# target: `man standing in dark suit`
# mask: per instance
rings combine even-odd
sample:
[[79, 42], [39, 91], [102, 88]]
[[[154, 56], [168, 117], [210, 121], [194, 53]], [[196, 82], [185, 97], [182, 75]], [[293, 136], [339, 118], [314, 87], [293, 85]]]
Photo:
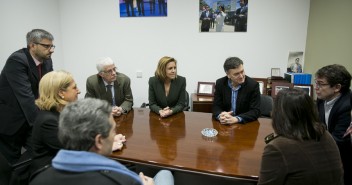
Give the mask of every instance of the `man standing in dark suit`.
[[132, 91], [130, 85], [130, 78], [124, 74], [116, 71], [115, 65], [112, 59], [108, 57], [99, 59], [96, 66], [99, 74], [95, 74], [89, 77], [86, 82], [86, 93], [85, 98], [89, 97], [94, 98], [105, 100], [111, 105], [113, 106], [112, 112], [114, 116], [119, 116], [122, 114], [128, 113], [131, 109], [133, 104], [133, 100]]
[[319, 113], [320, 121], [326, 124], [327, 129], [331, 134], [335, 140], [339, 149], [343, 165], [344, 171], [344, 181], [345, 185], [352, 185], [352, 150], [351, 139], [348, 135], [344, 137], [344, 134], [348, 128], [351, 122], [351, 110], [352, 106], [351, 103], [352, 93], [350, 89], [351, 81], [351, 75], [345, 67], [337, 64], [334, 64], [323, 67], [316, 72], [315, 87], [317, 98], [317, 104]]
[[31, 154], [31, 137], [32, 127], [37, 114], [37, 109], [35, 102], [39, 95], [38, 90], [39, 82], [42, 76], [53, 70], [51, 56], [54, 51], [55, 46], [53, 44], [54, 38], [51, 33], [41, 29], [33, 29], [32, 31], [28, 32], [26, 37], [28, 46], [15, 52], [8, 58], [0, 76], [0, 152], [5, 156], [9, 163], [13, 164], [20, 158], [22, 147], [26, 148], [28, 153]]
[[211, 21], [213, 19], [213, 15], [209, 10], [209, 6], [206, 6], [206, 10], [201, 13], [200, 20], [202, 21], [201, 24], [201, 32], [209, 32]]
[[240, 5], [241, 7], [236, 10], [236, 13], [234, 17], [235, 19], [235, 32], [246, 32], [247, 30], [247, 26], [248, 8], [248, 0], [240, 0]]
[[221, 78], [216, 81], [213, 108], [213, 116], [223, 124], [245, 123], [257, 120], [260, 115], [260, 95], [259, 86], [258, 82], [247, 76], [245, 74], [243, 66], [243, 61], [236, 57], [230, 57], [226, 59], [224, 65], [224, 69], [226, 73], [226, 76]]

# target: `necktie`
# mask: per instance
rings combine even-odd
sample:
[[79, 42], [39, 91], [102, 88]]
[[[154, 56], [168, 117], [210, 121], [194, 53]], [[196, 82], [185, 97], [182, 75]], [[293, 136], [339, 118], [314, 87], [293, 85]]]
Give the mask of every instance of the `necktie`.
[[115, 102], [112, 95], [112, 85], [106, 85], [107, 89], [107, 97], [109, 102], [109, 104], [110, 102], [113, 107], [115, 105], [114, 101]]
[[39, 77], [40, 80], [42, 76], [42, 67], [41, 69], [42, 64], [38, 64], [40, 65], [37, 65]]

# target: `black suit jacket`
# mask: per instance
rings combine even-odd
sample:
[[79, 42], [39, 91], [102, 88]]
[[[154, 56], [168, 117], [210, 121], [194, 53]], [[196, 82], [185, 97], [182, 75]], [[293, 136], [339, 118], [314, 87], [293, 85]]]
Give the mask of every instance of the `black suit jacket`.
[[[23, 48], [13, 53], [8, 59], [1, 73], [0, 78], [0, 134], [12, 135], [24, 124], [28, 124], [32, 126], [36, 117], [37, 112], [37, 108], [34, 102], [39, 96], [38, 88], [39, 86], [39, 73], [34, 61], [27, 48]], [[52, 61], [53, 60], [49, 59], [44, 61], [42, 67], [42, 76], [53, 70]]]
[[[344, 138], [342, 137], [345, 132], [349, 126], [351, 121], [351, 106], [352, 108], [350, 97], [351, 99], [351, 91], [346, 92], [348, 93], [343, 93], [335, 103], [332, 108], [330, 112], [329, 119], [328, 131], [332, 134], [333, 138], [339, 143], [341, 143], [345, 142], [350, 144], [350, 137], [346, 137]], [[324, 102], [326, 101], [319, 99], [317, 99], [317, 103], [319, 114], [320, 121], [326, 124], [325, 115]]]
[[60, 113], [56, 111], [39, 111], [35, 123], [33, 127], [32, 139], [33, 149], [33, 160], [31, 166], [31, 173], [32, 173], [46, 165], [49, 165], [59, 150], [63, 148], [63, 147], [58, 138], [58, 127], [59, 117]]
[[[247, 76], [246, 75], [245, 80], [238, 92], [236, 104], [236, 112], [233, 114], [242, 118], [244, 123], [249, 122], [256, 120], [260, 115], [260, 95], [259, 86], [258, 82]], [[228, 112], [231, 111], [231, 105], [232, 91], [228, 84], [228, 77], [226, 76], [221, 78], [216, 81], [214, 100], [212, 109], [213, 111], [213, 115], [216, 119], [220, 113], [224, 111]]]
[[208, 16], [206, 16], [206, 11], [204, 11], [201, 13], [200, 20], [202, 21], [201, 25], [201, 29], [204, 30], [208, 30], [209, 32], [210, 24], [211, 19], [213, 19], [213, 15], [209, 10]]
[[165, 94], [164, 82], [163, 82], [159, 80], [155, 77], [151, 77], [149, 80], [149, 106], [152, 111], [158, 114], [159, 114], [159, 110], [164, 109], [162, 108], [169, 107], [173, 112], [173, 114], [183, 111], [184, 107], [185, 107], [186, 79], [183, 77], [178, 75], [176, 79], [172, 80], [171, 83], [169, 93], [167, 97]]

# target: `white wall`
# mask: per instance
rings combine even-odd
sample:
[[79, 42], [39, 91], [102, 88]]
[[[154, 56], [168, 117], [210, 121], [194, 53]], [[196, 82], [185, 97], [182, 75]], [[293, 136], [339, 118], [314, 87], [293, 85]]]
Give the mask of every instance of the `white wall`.
[[[49, 5], [50, 15], [57, 15], [52, 18], [60, 28], [62, 46], [55, 51], [61, 50], [63, 54], [64, 68], [73, 74], [82, 93], [79, 97], [83, 98], [85, 93], [85, 80], [90, 75], [96, 73], [95, 64], [97, 58], [104, 56], [110, 56], [115, 60], [119, 71], [129, 76], [132, 81], [132, 89], [134, 97], [135, 107], [139, 107], [141, 103], [148, 100], [148, 80], [154, 73], [158, 61], [161, 57], [166, 55], [174, 57], [178, 60], [178, 74], [187, 77], [187, 91], [191, 93], [196, 91], [198, 81], [213, 81], [225, 75], [222, 66], [226, 58], [230, 56], [238, 56], [244, 60], [247, 75], [258, 77], [269, 77], [271, 67], [281, 67], [281, 74], [285, 72], [289, 51], [305, 51], [310, 0], [276, 0], [258, 1], [250, 0], [249, 5], [248, 33], [198, 33], [198, 21], [199, 13], [198, 0], [169, 0], [168, 9], [168, 17], [128, 18], [120, 18], [118, 0], [57, 0], [59, 13], [53, 10], [56, 3], [36, 0], [30, 4], [38, 3], [41, 8]], [[21, 38], [29, 29], [25, 27], [20, 29], [7, 28], [11, 40], [7, 38], [7, 42]], [[8, 56], [16, 47], [9, 51], [1, 48], [1, 57]], [[143, 78], [136, 78], [136, 73], [139, 70], [143, 72]], [[12, 10], [4, 8], [6, 16], [12, 15]], [[42, 18], [43, 16], [38, 9], [38, 13], [33, 11], [37, 18]], [[21, 20], [23, 16], [17, 15], [12, 18], [17, 21]], [[11, 25], [10, 19], [6, 21], [7, 27]], [[56, 63], [61, 61], [54, 57]], [[23, 2], [27, 0], [16, 0]], [[57, 37], [57, 32], [53, 34]]]
[[45, 29], [54, 35], [54, 44], [57, 46], [52, 57], [54, 61], [54, 68], [64, 68], [62, 49], [61, 27], [59, 23], [59, 14], [58, 1], [54, 0], [0, 0], [0, 42], [1, 40], [0, 49], [0, 67], [1, 71], [8, 57], [14, 52], [26, 46], [26, 34], [31, 30], [37, 28]]

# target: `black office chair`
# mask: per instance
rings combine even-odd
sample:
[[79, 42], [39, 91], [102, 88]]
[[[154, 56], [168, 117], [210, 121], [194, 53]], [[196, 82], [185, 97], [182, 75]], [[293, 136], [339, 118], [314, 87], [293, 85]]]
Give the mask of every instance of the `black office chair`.
[[[189, 111], [190, 108], [189, 103], [189, 95], [187, 91], [184, 92], [186, 92], [185, 95], [185, 106], [183, 110], [184, 111]], [[149, 106], [149, 103], [146, 103], [144, 101], [140, 107], [141, 108], [145, 108]]]
[[0, 184], [3, 185], [19, 185], [20, 183], [18, 176], [14, 173], [14, 169], [3, 155], [0, 152]]
[[261, 94], [261, 106], [260, 104], [261, 117], [271, 117], [271, 113], [273, 105], [273, 100], [271, 96]]

